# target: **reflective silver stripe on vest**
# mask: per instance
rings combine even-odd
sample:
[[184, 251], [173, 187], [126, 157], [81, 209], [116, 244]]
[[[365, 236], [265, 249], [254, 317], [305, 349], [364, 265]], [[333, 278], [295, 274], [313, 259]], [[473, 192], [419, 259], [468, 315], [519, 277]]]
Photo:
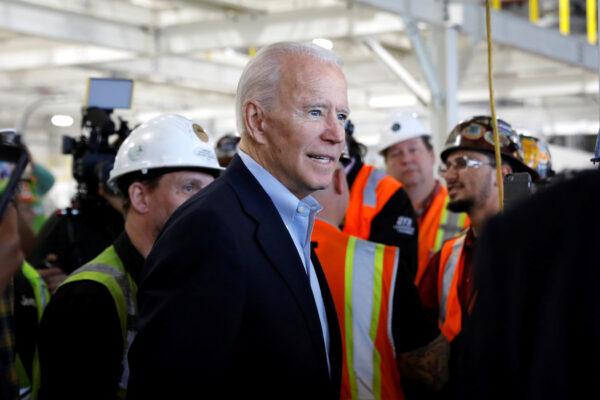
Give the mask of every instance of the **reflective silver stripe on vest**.
[[389, 294], [388, 305], [388, 324], [387, 329], [389, 342], [393, 351], [394, 356], [397, 355], [393, 338], [392, 328], [393, 312], [394, 308], [393, 305], [395, 289], [396, 277], [398, 270], [397, 266], [399, 261], [400, 253], [400, 249], [396, 247], [395, 256], [394, 255], [393, 266], [394, 266]]
[[375, 243], [362, 240], [356, 240], [353, 262], [352, 293], [352, 301], [353, 313], [352, 317], [354, 368], [356, 375], [358, 399], [368, 398], [373, 396], [372, 390], [374, 367], [373, 359], [374, 345], [369, 336], [372, 317], [373, 299], [375, 252]]
[[450, 290], [453, 278], [463, 246], [466, 235], [462, 236], [457, 238], [452, 247], [452, 251], [444, 270], [442, 292], [440, 303], [440, 320], [443, 324], [445, 322], [447, 309], [447, 300]]
[[77, 273], [86, 271], [103, 273], [114, 278], [120, 287], [127, 302], [127, 307], [126, 330], [127, 342], [124, 346], [124, 352], [122, 362], [123, 371], [120, 379], [119, 388], [126, 389], [129, 378], [128, 353], [136, 333], [137, 311], [136, 300], [131, 288], [129, 279], [126, 273], [118, 270], [114, 267], [104, 264], [87, 264], [74, 271], [73, 275]]
[[461, 213], [457, 213], [450, 211], [446, 209], [446, 216], [445, 220], [443, 224], [441, 224], [439, 228], [443, 231], [442, 243], [452, 238], [457, 235], [462, 231], [462, 228], [459, 224], [461, 217]]
[[376, 205], [376, 189], [380, 181], [384, 178], [386, 174], [382, 171], [374, 169], [371, 172], [363, 191], [363, 204], [368, 206], [375, 207]]

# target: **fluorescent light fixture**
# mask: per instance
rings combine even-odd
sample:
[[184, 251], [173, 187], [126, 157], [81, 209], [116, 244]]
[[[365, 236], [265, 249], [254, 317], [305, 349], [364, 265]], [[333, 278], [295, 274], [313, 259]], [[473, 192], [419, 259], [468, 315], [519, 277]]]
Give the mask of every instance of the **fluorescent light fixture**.
[[67, 115], [62, 115], [58, 114], [53, 116], [52, 115], [51, 122], [54, 126], [61, 127], [68, 127], [72, 126], [74, 121], [72, 117]]
[[332, 50], [333, 46], [333, 42], [331, 40], [323, 38], [316, 38], [312, 40], [312, 43], [328, 50]]

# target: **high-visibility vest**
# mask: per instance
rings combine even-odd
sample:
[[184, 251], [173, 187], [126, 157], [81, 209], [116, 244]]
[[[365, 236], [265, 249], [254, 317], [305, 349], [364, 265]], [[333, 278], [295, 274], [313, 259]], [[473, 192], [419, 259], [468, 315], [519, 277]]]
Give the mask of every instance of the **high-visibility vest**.
[[332, 294], [342, 332], [343, 362], [341, 399], [403, 399], [404, 395], [401, 388], [391, 327], [392, 318], [394, 287], [399, 256], [398, 248], [364, 240], [345, 234], [335, 227], [316, 219], [312, 239], [317, 245], [315, 251], [322, 266]]
[[[45, 282], [36, 269], [27, 262], [23, 261], [22, 270], [23, 275], [31, 287], [35, 300], [38, 322], [40, 321], [44, 310], [49, 301], [50, 295], [49, 291]], [[30, 377], [21, 358], [17, 353], [15, 362], [21, 395], [31, 393], [33, 399], [37, 398], [37, 393], [39, 389], [40, 381], [38, 350], [35, 348]]]
[[395, 192], [402, 187], [402, 184], [390, 176], [370, 165], [365, 164], [361, 168], [356, 177], [350, 189], [350, 197], [344, 224], [344, 233], [367, 240], [370, 236], [371, 224], [376, 215], [380, 212]]
[[462, 311], [458, 293], [458, 283], [463, 274], [465, 256], [463, 251], [466, 233], [445, 242], [442, 247], [440, 257], [440, 264], [438, 280], [439, 320], [440, 330], [450, 343], [456, 337], [461, 330], [462, 316]]
[[76, 270], [65, 280], [61, 286], [78, 281], [89, 280], [97, 282], [105, 286], [114, 300], [120, 323], [123, 340], [123, 358], [122, 362], [123, 370], [119, 384], [119, 389], [118, 398], [124, 399], [125, 397], [129, 375], [129, 367], [127, 357], [128, 352], [136, 333], [137, 307], [136, 297], [137, 291], [137, 286], [130, 275], [125, 270], [122, 262], [113, 246], [109, 246], [99, 255], [87, 264]]
[[439, 251], [443, 243], [453, 237], [461, 233], [470, 223], [466, 213], [456, 213], [448, 210], [447, 205], [449, 201], [448, 192], [446, 187], [439, 185], [439, 189], [421, 220], [419, 224], [419, 251], [418, 268], [414, 284], [418, 287], [429, 261], [433, 255]]

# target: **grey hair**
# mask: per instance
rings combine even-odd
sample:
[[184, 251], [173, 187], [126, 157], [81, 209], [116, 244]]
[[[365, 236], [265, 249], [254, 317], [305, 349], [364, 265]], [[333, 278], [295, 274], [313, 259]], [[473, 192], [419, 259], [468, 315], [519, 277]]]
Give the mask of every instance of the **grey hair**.
[[261, 49], [254, 58], [250, 60], [244, 69], [238, 83], [236, 95], [236, 120], [238, 132], [243, 136], [246, 130], [243, 118], [243, 108], [247, 102], [253, 100], [268, 108], [272, 106], [276, 97], [277, 85], [281, 76], [281, 66], [286, 58], [292, 56], [307, 56], [326, 64], [342, 66], [340, 58], [331, 51], [311, 43], [279, 42], [270, 45]]

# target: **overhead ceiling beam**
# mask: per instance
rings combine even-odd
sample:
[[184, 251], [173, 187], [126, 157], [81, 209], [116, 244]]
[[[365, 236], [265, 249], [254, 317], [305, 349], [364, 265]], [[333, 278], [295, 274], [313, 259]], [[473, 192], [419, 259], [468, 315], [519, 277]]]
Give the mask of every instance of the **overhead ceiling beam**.
[[194, 60], [174, 56], [170, 57], [162, 57], [113, 62], [90, 65], [91, 68], [115, 73], [121, 73], [129, 77], [146, 79], [150, 81], [168, 83], [221, 94], [231, 95], [235, 94], [237, 82], [242, 72], [242, 68], [223, 65], [201, 60]]
[[431, 100], [431, 96], [428, 90], [423, 87], [400, 62], [398, 62], [378, 41], [368, 38], [363, 41], [371, 51], [390, 69], [417, 98], [423, 105], [427, 105]]
[[148, 54], [154, 52], [154, 36], [146, 29], [140, 26], [128, 25], [122, 22], [116, 22], [111, 20], [88, 16], [81, 14], [14, 0], [3, 0], [0, 4], [0, 29], [12, 32], [70, 42], [82, 43], [109, 48], [132, 51], [143, 54]]
[[0, 51], [0, 71], [15, 71], [33, 69], [73, 66], [122, 60], [132, 58], [136, 55], [130, 52], [110, 49], [93, 46], [79, 45], [75, 44], [73, 45], [42, 45], [36, 48], [24, 48], [16, 50]]
[[358, 37], [400, 31], [404, 28], [401, 20], [397, 15], [357, 6], [352, 8], [342, 7], [331, 7], [255, 16], [244, 16], [224, 21], [214, 21], [200, 22], [163, 28], [158, 33], [159, 52], [168, 53], [187, 53], [202, 50], [227, 47], [240, 48], [265, 45], [277, 41], [307, 41], [319, 37], [331, 38]]
[[[492, 37], [494, 42], [524, 51], [539, 55], [549, 59], [576, 66], [597, 72], [599, 59], [598, 48], [587, 43], [586, 38], [575, 36], [563, 36], [556, 30], [537, 26], [532, 24], [525, 18], [501, 11], [492, 10]], [[480, 38], [481, 32], [485, 32], [485, 8], [481, 5], [469, 2], [451, 3], [447, 8], [438, 0], [355, 0], [361, 4], [371, 6], [379, 9], [414, 18], [415, 20], [429, 23], [435, 26], [445, 26], [450, 25], [457, 26], [460, 31]]]

